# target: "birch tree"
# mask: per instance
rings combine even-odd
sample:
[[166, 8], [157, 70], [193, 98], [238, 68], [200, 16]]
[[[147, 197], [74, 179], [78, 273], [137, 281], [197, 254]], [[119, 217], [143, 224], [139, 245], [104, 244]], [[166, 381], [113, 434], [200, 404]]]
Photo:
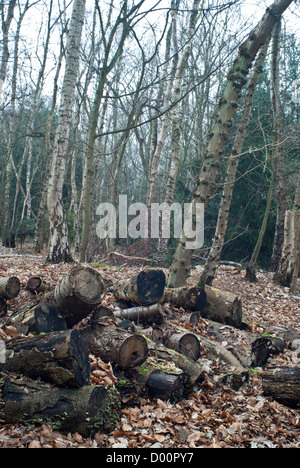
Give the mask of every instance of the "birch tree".
[[63, 202], [63, 187], [67, 162], [70, 127], [72, 120], [72, 113], [75, 101], [75, 88], [79, 71], [79, 64], [80, 48], [85, 12], [86, 0], [74, 0], [72, 16], [70, 24], [69, 34], [66, 53], [66, 65], [61, 95], [61, 99], [51, 167], [47, 203], [48, 207], [50, 230], [50, 240], [47, 261], [51, 263], [72, 262], [72, 258], [68, 242], [68, 236], [66, 220]]
[[[267, 10], [262, 19], [241, 46], [237, 57], [229, 73], [226, 86], [219, 106], [219, 110], [209, 137], [209, 141], [204, 156], [204, 161], [202, 167], [192, 198], [192, 205], [194, 206], [198, 203], [202, 203], [206, 206], [216, 186], [216, 179], [220, 165], [224, 149], [228, 140], [228, 132], [232, 125], [234, 113], [243, 88], [247, 80], [247, 76], [254, 60], [259, 50], [264, 43], [285, 10], [289, 7], [293, 0], [276, 0]], [[187, 239], [183, 230], [183, 232], [174, 255], [168, 280], [168, 286], [173, 288], [183, 286], [189, 273], [192, 254], [193, 251], [186, 248]]]
[[9, 49], [9, 34], [10, 28], [14, 15], [14, 11], [17, 1], [18, 0], [10, 0], [8, 6], [6, 14], [5, 1], [1, 0], [0, 3], [0, 10], [2, 30], [2, 53], [0, 69], [0, 99], [1, 101], [3, 88], [6, 78], [7, 68], [10, 54]]

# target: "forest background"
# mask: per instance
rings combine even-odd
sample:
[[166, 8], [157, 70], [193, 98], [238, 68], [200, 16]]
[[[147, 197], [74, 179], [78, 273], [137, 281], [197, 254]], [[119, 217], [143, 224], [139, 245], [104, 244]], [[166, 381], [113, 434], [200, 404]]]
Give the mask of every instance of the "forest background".
[[[263, 14], [268, 3], [218, 0], [95, 1], [41, 0], [1, 0], [0, 117], [0, 197], [1, 237], [5, 246], [12, 247], [28, 238], [34, 239], [37, 252], [48, 246], [48, 259], [54, 261], [70, 261], [69, 245], [85, 261], [100, 260], [114, 250], [155, 259], [158, 251], [163, 253], [166, 266], [170, 265], [176, 246], [176, 240], [149, 243], [131, 239], [100, 242], [96, 235], [96, 207], [102, 202], [117, 204], [118, 195], [126, 194], [130, 200], [148, 205], [154, 203], [190, 202], [201, 168], [231, 69], [240, 47]], [[247, 263], [252, 257], [258, 242], [258, 254], [254, 261], [264, 268], [274, 270], [274, 238], [278, 227], [279, 207], [292, 210], [299, 177], [300, 93], [299, 7], [293, 2], [267, 43], [251, 105], [249, 122], [240, 152], [233, 154], [239, 161], [236, 173], [227, 229], [221, 258]], [[218, 168], [217, 178], [205, 212], [205, 246], [197, 255], [202, 258], [208, 255], [214, 236], [234, 144], [246, 101], [247, 86], [244, 86], [226, 136], [226, 143]], [[64, 157], [55, 150], [60, 141], [68, 146]], [[54, 234], [54, 214], [60, 231]], [[54, 237], [62, 247], [58, 252]], [[67, 126], [62, 125], [63, 110]]]

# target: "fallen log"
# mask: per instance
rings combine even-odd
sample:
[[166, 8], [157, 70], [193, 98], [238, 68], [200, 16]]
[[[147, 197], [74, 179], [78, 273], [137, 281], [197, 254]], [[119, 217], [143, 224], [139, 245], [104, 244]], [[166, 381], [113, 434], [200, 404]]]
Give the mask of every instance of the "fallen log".
[[57, 285], [53, 293], [49, 293], [47, 301], [54, 305], [65, 319], [69, 328], [71, 328], [89, 315], [92, 311], [102, 300], [105, 295], [106, 291], [105, 285], [99, 273], [93, 269], [82, 265], [78, 265], [69, 272]]
[[7, 306], [6, 301], [2, 298], [0, 296], [0, 318], [2, 318], [6, 316], [7, 312]]
[[192, 333], [184, 332], [178, 333], [172, 333], [169, 337], [164, 344], [166, 347], [176, 351], [179, 353], [183, 354], [192, 360], [197, 361], [201, 354], [201, 348], [199, 340], [196, 335]]
[[2, 365], [0, 362], [0, 370], [4, 370], [23, 374], [31, 378], [40, 378], [46, 382], [52, 383], [60, 387], [73, 388], [77, 388], [88, 384], [90, 375], [89, 355], [83, 339], [80, 333], [76, 330], [68, 330], [51, 333], [46, 335], [40, 335], [33, 338], [16, 338], [7, 343], [6, 342], [5, 361]]
[[189, 375], [176, 367], [173, 363], [166, 362], [151, 358], [149, 358], [143, 365], [130, 371], [131, 377], [137, 384], [139, 391], [144, 390], [145, 389], [151, 398], [159, 398], [164, 400], [169, 399], [173, 402], [176, 402], [181, 400], [191, 392], [192, 388]]
[[6, 321], [6, 326], [14, 326], [20, 334], [28, 335], [30, 333], [40, 334], [43, 333], [47, 334], [55, 331], [66, 330], [68, 329], [65, 319], [59, 315], [58, 311], [51, 305], [46, 303], [42, 303], [29, 310], [21, 311], [14, 314]]
[[148, 353], [147, 341], [142, 335], [132, 334], [123, 329], [112, 326], [106, 326], [99, 323], [95, 323], [82, 329], [81, 331], [83, 338], [90, 353], [100, 358], [105, 362], [111, 362], [113, 365], [123, 369], [134, 367], [139, 365], [147, 359]]
[[189, 288], [187, 287], [182, 287], [184, 288], [166, 289], [165, 292], [163, 301], [169, 303], [178, 308], [182, 308], [193, 312], [197, 311], [201, 311], [205, 308], [206, 302], [206, 292], [202, 288], [196, 287]]
[[16, 298], [19, 294], [20, 293], [21, 285], [19, 279], [15, 277], [0, 277], [0, 297], [7, 300]]
[[51, 385], [31, 380], [25, 377], [14, 378], [9, 376], [0, 380], [0, 395], [4, 405], [0, 419], [6, 424], [41, 424], [45, 423], [50, 425], [52, 429], [67, 433], [78, 433], [85, 437], [98, 432], [110, 433], [116, 429], [120, 422], [120, 396], [115, 388], [106, 388], [98, 386], [87, 386], [74, 390], [57, 388]]
[[119, 309], [113, 313], [116, 318], [122, 318], [130, 320], [135, 322], [138, 324], [142, 324], [146, 326], [150, 324], [155, 324], [159, 325], [163, 323], [165, 319], [164, 318], [164, 313], [163, 308], [161, 304], [156, 304], [146, 307], [138, 307], [127, 309]]
[[113, 288], [112, 292], [117, 301], [123, 301], [127, 303], [141, 305], [150, 305], [158, 302], [163, 298], [166, 282], [166, 278], [164, 273], [162, 270], [150, 269], [145, 269], [135, 276], [135, 277], [114, 282]]
[[35, 277], [30, 277], [26, 285], [25, 289], [31, 292], [32, 293], [36, 293], [39, 289], [42, 284], [42, 280], [40, 277], [34, 276]]
[[238, 328], [241, 326], [243, 317], [242, 305], [242, 301], [240, 297], [236, 294], [225, 291], [221, 291], [215, 288], [209, 287], [211, 286], [206, 286], [206, 293], [207, 297], [206, 304], [205, 308], [201, 311], [201, 316], [217, 322], [233, 326], [233, 327]]
[[300, 408], [300, 367], [294, 368], [286, 367], [284, 368], [274, 369], [266, 371], [262, 375], [262, 381], [263, 391], [266, 396], [270, 396], [281, 403], [293, 408]]

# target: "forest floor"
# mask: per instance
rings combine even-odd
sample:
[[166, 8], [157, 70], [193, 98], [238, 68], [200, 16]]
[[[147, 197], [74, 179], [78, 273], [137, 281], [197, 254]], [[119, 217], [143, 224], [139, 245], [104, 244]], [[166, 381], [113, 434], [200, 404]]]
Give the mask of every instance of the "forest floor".
[[[226, 387], [214, 383], [213, 376], [223, 372], [226, 365], [210, 359], [204, 355], [200, 359], [205, 360], [207, 367], [207, 377], [204, 383], [196, 387], [188, 399], [173, 404], [168, 401], [140, 399], [138, 404], [123, 401], [121, 425], [119, 429], [108, 435], [98, 433], [94, 437], [85, 439], [78, 434], [62, 434], [54, 431], [46, 424], [39, 427], [13, 426], [0, 426], [0, 447], [23, 448], [77, 448], [81, 447], [102, 448], [219, 448], [239, 447], [250, 448], [300, 448], [300, 409], [290, 409], [263, 395], [260, 375], [261, 369], [256, 369], [251, 375], [249, 384], [237, 392]], [[266, 272], [258, 272], [258, 283], [252, 284], [244, 280], [245, 272], [226, 267], [220, 267], [214, 287], [239, 294], [243, 300], [243, 310], [251, 328], [256, 332], [263, 333], [269, 323], [289, 328], [300, 328], [300, 283], [295, 297], [291, 295], [288, 289], [274, 285], [271, 274]], [[0, 276], [17, 276], [24, 286], [30, 276], [39, 275], [49, 284], [54, 286], [70, 269], [71, 265], [44, 265], [45, 257], [8, 249], [0, 248]], [[267, 367], [300, 366], [300, 359], [290, 350], [285, 350], [284, 354], [272, 357]], [[113, 277], [120, 278], [131, 276], [140, 269], [123, 265], [119, 267], [105, 267]], [[24, 300], [21, 294], [18, 298], [9, 302], [9, 313], [15, 311]], [[202, 267], [196, 267], [188, 281], [194, 284]], [[169, 307], [167, 313], [172, 314]]]

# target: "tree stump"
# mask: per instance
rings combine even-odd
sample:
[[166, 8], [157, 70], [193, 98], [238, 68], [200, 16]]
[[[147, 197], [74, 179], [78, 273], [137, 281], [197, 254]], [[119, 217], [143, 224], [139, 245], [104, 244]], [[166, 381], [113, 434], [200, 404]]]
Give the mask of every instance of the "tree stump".
[[68, 330], [38, 336], [33, 338], [16, 338], [6, 344], [6, 362], [0, 365], [0, 369], [23, 374], [31, 378], [40, 378], [47, 382], [52, 383], [60, 387], [73, 388], [77, 388], [88, 384], [90, 375], [89, 355], [83, 339], [80, 333], [76, 330]]
[[4, 277], [0, 277], [0, 297], [7, 300], [16, 298], [19, 295], [21, 286], [20, 283], [19, 279], [15, 277], [8, 277], [10, 278]]
[[98, 386], [87, 386], [77, 389], [62, 389], [43, 383], [34, 381], [24, 377], [17, 378], [9, 376], [0, 380], [0, 396], [4, 403], [4, 409], [0, 418], [6, 424], [49, 424], [52, 429], [67, 433], [78, 433], [85, 437], [97, 432], [110, 433], [116, 429], [120, 421], [120, 396], [115, 388], [106, 388]]
[[164, 272], [162, 270], [150, 269], [145, 269], [133, 278], [118, 281], [114, 283], [113, 290], [113, 294], [117, 301], [123, 301], [127, 303], [145, 306], [157, 303], [161, 300], [164, 294], [166, 279]]
[[249, 281], [253, 283], [257, 282], [258, 281], [256, 276], [256, 272], [254, 264], [251, 262], [249, 262], [246, 266], [246, 274], [245, 278]]
[[84, 328], [81, 332], [87, 347], [91, 353], [100, 358], [105, 362], [110, 362], [114, 365], [122, 369], [134, 367], [139, 365], [147, 359], [148, 353], [147, 341], [143, 336], [130, 333], [123, 329], [110, 326], [104, 326], [98, 323]]
[[288, 406], [295, 408], [300, 408], [300, 367], [295, 368], [285, 367], [283, 368], [275, 369], [266, 371], [262, 376], [263, 390], [265, 395], [273, 397], [276, 400]]

